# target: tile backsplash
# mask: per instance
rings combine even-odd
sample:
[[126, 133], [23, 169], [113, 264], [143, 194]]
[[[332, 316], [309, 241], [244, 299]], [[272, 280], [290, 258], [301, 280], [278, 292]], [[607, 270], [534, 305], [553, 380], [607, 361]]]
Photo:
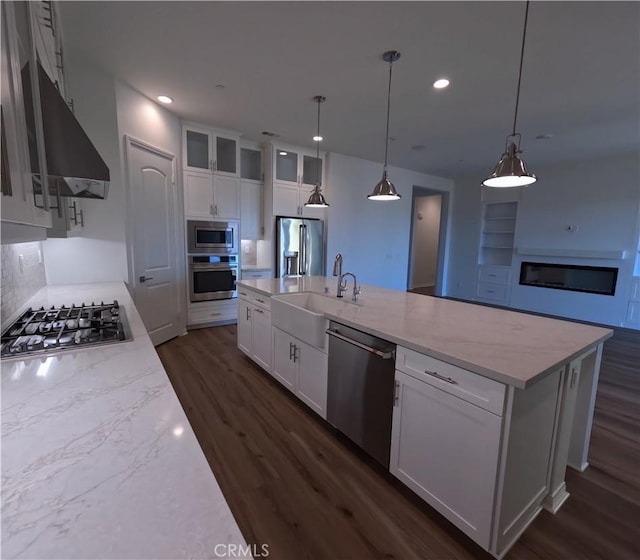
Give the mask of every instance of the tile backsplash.
[[22, 307], [27, 300], [46, 284], [45, 269], [42, 254], [42, 247], [40, 241], [30, 243], [10, 244], [1, 246], [1, 302], [0, 317], [3, 323], [14, 313]]

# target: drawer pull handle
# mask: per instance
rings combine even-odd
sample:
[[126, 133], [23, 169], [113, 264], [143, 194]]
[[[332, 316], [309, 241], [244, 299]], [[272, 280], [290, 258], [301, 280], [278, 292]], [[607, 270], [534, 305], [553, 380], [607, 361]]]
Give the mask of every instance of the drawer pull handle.
[[264, 311], [258, 308], [254, 308], [255, 311], [261, 314], [264, 314]]
[[246, 296], [247, 294], [247, 293], [240, 291], [240, 293], [239, 291], [240, 295]]
[[264, 304], [264, 300], [257, 298], [256, 297], [256, 301], [260, 303]]
[[436, 378], [446, 382], [450, 384], [459, 384], [454, 380], [448, 377], [445, 377], [441, 375], [434, 371], [425, 370], [425, 373]]
[[496, 277], [496, 275], [494, 274], [490, 274], [487, 276], [492, 277]]

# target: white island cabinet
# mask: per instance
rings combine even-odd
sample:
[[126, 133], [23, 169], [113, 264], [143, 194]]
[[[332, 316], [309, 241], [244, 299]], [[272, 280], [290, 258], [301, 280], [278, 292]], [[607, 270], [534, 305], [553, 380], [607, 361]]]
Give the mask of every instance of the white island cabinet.
[[238, 339], [238, 348], [268, 372], [272, 371], [272, 362], [271, 321], [270, 298], [241, 287], [238, 291], [239, 296], [238, 303], [238, 321], [237, 325]]
[[[397, 344], [390, 464], [390, 472], [495, 558], [502, 558], [543, 508], [555, 514], [569, 496], [565, 483], [566, 466], [585, 470], [603, 341], [612, 336], [612, 330], [505, 310], [361, 285], [362, 294], [357, 305], [337, 301], [328, 295], [336, 282], [333, 278], [305, 277], [241, 280], [239, 286], [274, 296], [308, 291], [318, 294], [312, 312]], [[322, 376], [311, 377], [314, 368], [307, 365], [304, 348], [296, 337], [302, 334], [282, 331], [274, 326], [273, 375], [301, 398], [320, 389]], [[305, 377], [318, 384], [305, 389]]]
[[[423, 359], [423, 369], [418, 371], [410, 369], [408, 374], [396, 369], [396, 401], [393, 411], [392, 443], [390, 471], [397, 477], [484, 548], [489, 549], [494, 493], [497, 476], [502, 424], [502, 416], [473, 403], [478, 383], [465, 387], [465, 373], [477, 377], [460, 369], [461, 375], [452, 374], [451, 369], [434, 364], [435, 360], [403, 348], [397, 348], [397, 368], [408, 369], [402, 363], [407, 354]], [[487, 386], [482, 395], [493, 393], [504, 396], [504, 385], [479, 377]], [[473, 397], [467, 400], [463, 398], [468, 391]], [[425, 371], [441, 376], [443, 380], [433, 376]]]
[[300, 340], [276, 327], [272, 327], [273, 335], [273, 376], [323, 418], [326, 418], [327, 386], [327, 355], [322, 351]]

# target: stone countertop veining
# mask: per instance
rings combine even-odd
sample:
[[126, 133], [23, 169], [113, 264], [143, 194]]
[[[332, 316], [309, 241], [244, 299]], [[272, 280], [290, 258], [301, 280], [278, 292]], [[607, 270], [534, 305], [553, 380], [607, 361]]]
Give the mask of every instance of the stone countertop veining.
[[[363, 285], [358, 305], [345, 304], [342, 310], [326, 314], [327, 318], [370, 333], [398, 344], [464, 368], [500, 382], [522, 389], [613, 335], [612, 330], [583, 324], [469, 303]], [[242, 280], [237, 284], [269, 296], [300, 292], [321, 293], [336, 298], [337, 277], [290, 277], [283, 278]], [[351, 281], [344, 295], [345, 302], [350, 302]]]
[[24, 306], [37, 307], [117, 299], [124, 307], [133, 337], [133, 341], [66, 352], [3, 361], [1, 374], [2, 454], [2, 531], [1, 554], [3, 558], [103, 558], [172, 559], [225, 557], [226, 544], [246, 545], [123, 282], [45, 287]]

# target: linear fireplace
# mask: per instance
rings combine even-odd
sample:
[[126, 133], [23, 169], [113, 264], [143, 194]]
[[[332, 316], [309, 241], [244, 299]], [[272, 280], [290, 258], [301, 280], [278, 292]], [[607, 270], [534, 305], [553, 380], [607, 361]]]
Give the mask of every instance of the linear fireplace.
[[591, 293], [614, 296], [618, 272], [618, 268], [575, 265], [540, 263], [530, 262], [521, 262], [520, 285]]

